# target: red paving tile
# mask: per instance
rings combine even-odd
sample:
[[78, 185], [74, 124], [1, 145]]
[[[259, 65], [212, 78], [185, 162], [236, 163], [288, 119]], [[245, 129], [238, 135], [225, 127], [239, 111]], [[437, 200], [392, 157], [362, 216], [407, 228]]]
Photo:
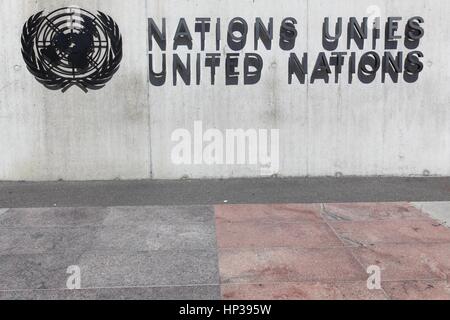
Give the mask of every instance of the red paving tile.
[[361, 221], [384, 220], [409, 219], [417, 219], [430, 218], [415, 207], [408, 203], [346, 203], [344, 204], [324, 204], [324, 217], [330, 221]]
[[366, 268], [371, 265], [376, 265], [381, 267], [382, 272], [381, 276], [383, 280], [417, 280], [446, 279], [450, 273], [450, 244], [407, 244], [385, 245], [379, 245], [368, 248], [350, 248], [356, 257], [363, 265]]
[[403, 282], [389, 282], [383, 283], [383, 287], [388, 295], [391, 299], [400, 300], [450, 300], [450, 283], [447, 281], [407, 281]]
[[254, 222], [234, 223], [223, 222], [219, 220], [217, 223], [217, 241], [219, 248], [256, 248], [279, 247], [291, 247], [314, 248], [336, 247], [343, 246], [342, 242], [328, 225], [324, 223], [289, 224], [285, 223], [271, 224]]
[[329, 222], [344, 241], [350, 244], [358, 244], [368, 245], [382, 243], [425, 243], [448, 242], [450, 251], [450, 230], [431, 219], [425, 220], [404, 220], [382, 221], [369, 221], [347, 222]]
[[382, 290], [369, 290], [365, 281], [359, 281], [357, 282], [308, 282], [286, 283], [260, 284], [231, 284], [222, 286], [222, 298], [228, 300], [385, 300], [386, 296]]
[[218, 221], [229, 222], [253, 222], [257, 221], [261, 223], [266, 223], [270, 222], [279, 223], [291, 223], [314, 222], [323, 222], [323, 219], [321, 215], [321, 204], [271, 204], [263, 205], [221, 205], [215, 206], [216, 217]]
[[310, 280], [367, 280], [367, 275], [361, 266], [353, 257], [347, 248], [320, 249], [270, 248], [268, 249], [243, 250], [231, 249], [223, 249], [219, 251], [219, 269], [222, 283], [255, 283], [278, 282], [294, 282]]
[[372, 265], [381, 266], [383, 286], [393, 299], [449, 299], [449, 288], [447, 280], [450, 275], [450, 229], [444, 227], [408, 203], [360, 203], [356, 204], [325, 204], [323, 212], [320, 205], [216, 205], [216, 224], [219, 253], [219, 265], [223, 297], [227, 299], [384, 299], [384, 291], [368, 290], [366, 286], [367, 275], [366, 268]]

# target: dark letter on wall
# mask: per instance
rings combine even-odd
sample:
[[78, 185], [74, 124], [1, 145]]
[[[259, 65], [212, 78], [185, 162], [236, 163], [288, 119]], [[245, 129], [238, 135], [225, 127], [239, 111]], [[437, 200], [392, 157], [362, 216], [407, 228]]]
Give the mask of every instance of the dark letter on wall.
[[232, 53], [226, 55], [226, 85], [236, 85], [238, 84], [238, 80], [239, 72], [235, 70], [238, 67], [239, 55], [238, 53]]
[[295, 25], [297, 24], [297, 20], [295, 18], [289, 17], [283, 20], [281, 24], [280, 31], [280, 39], [279, 44], [281, 49], [287, 51], [294, 49], [298, 32], [296, 29]]
[[345, 57], [347, 54], [347, 52], [332, 52], [331, 54], [332, 56], [330, 60], [330, 64], [335, 66], [335, 83], [338, 83], [339, 77], [342, 71], [342, 67], [344, 64]]
[[206, 55], [206, 59], [205, 63], [206, 67], [210, 67], [211, 69], [211, 84], [213, 85], [215, 84], [215, 80], [216, 68], [220, 66], [220, 58], [221, 54], [219, 53], [207, 53]]
[[422, 70], [423, 70], [424, 66], [422, 62], [421, 62], [419, 58], [423, 58], [424, 56], [423, 52], [418, 51], [415, 51], [408, 53], [405, 63], [405, 65], [404, 80], [408, 83], [412, 83], [416, 81], [417, 81], [419, 75]]
[[[245, 85], [249, 85], [256, 84], [260, 80], [263, 67], [263, 60], [261, 56], [255, 53], [249, 53], [245, 55], [244, 64], [244, 83]], [[252, 68], [251, 67], [255, 69], [253, 72], [250, 68]]]
[[153, 66], [153, 56], [151, 53], [149, 56], [149, 66], [150, 70], [149, 74], [150, 78], [150, 83], [155, 86], [161, 86], [165, 84], [166, 78], [166, 54], [162, 54], [162, 72], [158, 73], [154, 71]]
[[305, 78], [308, 73], [308, 57], [307, 53], [304, 53], [301, 64], [296, 54], [291, 52], [289, 60], [289, 73], [288, 84], [292, 84], [292, 80], [294, 73], [301, 84], [305, 84]]
[[196, 18], [195, 31], [201, 34], [201, 51], [204, 51], [205, 49], [205, 41], [206, 33], [209, 32], [210, 32], [211, 26], [211, 22], [210, 24], [211, 19], [209, 18]]
[[186, 85], [190, 85], [191, 83], [191, 59], [190, 54], [187, 54], [187, 63], [185, 66], [179, 57], [178, 54], [174, 54], [173, 57], [173, 85], [176, 86], [177, 84], [177, 73], [180, 75]]
[[[232, 19], [229, 25], [228, 32], [228, 44], [230, 48], [234, 51], [238, 51], [243, 49], [245, 47], [247, 39], [248, 29], [248, 25], [246, 21], [242, 18], [238, 17], [233, 19]], [[237, 32], [241, 34], [238, 36], [233, 33]]]
[[385, 54], [383, 57], [383, 65], [382, 82], [385, 83], [386, 78], [386, 74], [389, 74], [394, 83], [398, 83], [398, 75], [403, 72], [403, 52], [398, 52], [398, 54], [396, 58], [390, 53], [392, 52], [385, 52]]
[[331, 74], [331, 69], [326, 55], [324, 52], [320, 52], [317, 59], [314, 69], [311, 76], [311, 84], [312, 82], [313, 84], [316, 79], [321, 79], [325, 81], [325, 83], [329, 83], [329, 74]]
[[188, 27], [184, 18], [181, 18], [178, 25], [175, 36], [174, 37], [174, 44], [173, 49], [175, 50], [180, 46], [187, 46], [191, 51], [192, 47], [192, 37]]
[[424, 19], [420, 16], [416, 16], [408, 20], [407, 25], [405, 29], [405, 47], [411, 50], [416, 49], [419, 45], [420, 39], [424, 36], [425, 32], [423, 28], [420, 25], [420, 23], [424, 23]]
[[374, 51], [366, 53], [362, 56], [358, 66], [358, 76], [361, 82], [368, 84], [372, 82], [376, 78], [376, 74], [381, 66], [381, 60], [379, 55]]
[[364, 50], [364, 42], [368, 37], [368, 19], [367, 17], [363, 18], [363, 22], [361, 26], [355, 17], [351, 17], [349, 21], [348, 28], [348, 33], [347, 46], [349, 50], [351, 47], [351, 40], [354, 40], [357, 46], [360, 50]]
[[152, 18], [148, 18], [148, 28], [149, 46], [149, 50], [152, 51], [153, 49], [153, 40], [154, 38], [158, 45], [164, 52], [166, 49], [167, 42], [166, 39], [166, 20], [164, 17], [162, 20], [162, 31], [158, 28], [155, 22]]
[[339, 40], [342, 34], [342, 18], [338, 18], [338, 20], [335, 27], [335, 35], [331, 37], [329, 30], [329, 19], [327, 16], [323, 24], [322, 41], [322, 43], [325, 50], [331, 51], [335, 50], [338, 46]]
[[258, 50], [258, 41], [261, 39], [266, 49], [269, 50], [271, 49], [273, 37], [273, 18], [270, 18], [268, 28], [266, 28], [260, 17], [256, 18], [255, 27], [255, 37], [254, 42], [255, 50]]
[[398, 30], [398, 21], [400, 21], [403, 19], [400, 17], [388, 17], [388, 20], [386, 24], [385, 37], [385, 49], [396, 49], [398, 44], [398, 39], [401, 39], [401, 36], [395, 34]]
[[381, 38], [381, 21], [380, 17], [376, 17], [374, 21], [373, 20], [372, 39], [372, 50], [375, 50], [377, 45], [377, 40]]
[[219, 18], [217, 18], [216, 25], [216, 50], [218, 51], [220, 50], [221, 38], [221, 19]]

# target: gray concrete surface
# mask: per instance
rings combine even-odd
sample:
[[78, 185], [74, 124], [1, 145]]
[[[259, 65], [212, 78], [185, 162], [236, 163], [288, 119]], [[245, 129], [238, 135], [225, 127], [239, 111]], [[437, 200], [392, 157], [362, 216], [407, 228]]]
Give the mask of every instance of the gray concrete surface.
[[0, 208], [72, 207], [107, 206], [177, 205], [216, 204], [225, 203], [299, 203], [340, 202], [414, 201], [450, 201], [450, 178], [352, 178], [334, 178], [246, 179], [164, 181], [156, 180], [130, 181], [72, 182], [50, 182], [28, 183], [10, 182], [0, 183]]
[[[146, 22], [145, 15], [142, 11], [143, 1], [137, 0], [124, 2], [119, 0], [93, 1], [89, 0], [41, 0], [37, 1], [21, 0], [1, 0], [0, 5], [0, 29], [4, 31], [0, 36], [1, 43], [6, 44], [1, 51], [0, 84], [0, 180], [56, 180], [63, 178], [67, 180], [88, 179], [135, 179], [148, 178], [150, 171], [150, 148], [148, 137], [149, 110], [147, 100], [148, 87], [147, 83], [146, 44]], [[21, 55], [21, 44], [20, 39], [23, 25], [30, 16], [42, 10], [46, 10], [47, 14], [56, 9], [72, 5], [78, 5], [88, 10], [99, 10], [107, 12], [117, 20], [124, 39], [124, 55], [119, 74], [104, 89], [86, 94], [81, 90], [73, 88], [65, 93], [49, 90], [40, 85], [28, 71]]]
[[[157, 21], [166, 16], [169, 35], [176, 29], [176, 21], [182, 16], [192, 28], [194, 19], [199, 16], [220, 17], [225, 22], [236, 16], [244, 17], [250, 23], [258, 16], [266, 22], [269, 17], [274, 17], [275, 35], [272, 50], [267, 50], [260, 45], [256, 52], [263, 57], [265, 66], [260, 83], [252, 86], [224, 86], [223, 66], [219, 69], [217, 83], [214, 87], [204, 83], [210, 79], [207, 69], [203, 76], [204, 81], [198, 86], [169, 85], [159, 88], [150, 86], [152, 166], [153, 177], [159, 179], [188, 177], [192, 178], [249, 177], [259, 176], [258, 167], [249, 165], [236, 166], [206, 165], [174, 165], [171, 160], [171, 150], [176, 144], [170, 140], [174, 129], [185, 128], [192, 133], [194, 121], [202, 120], [205, 129], [216, 128], [222, 131], [235, 128], [252, 129], [280, 129], [280, 176], [333, 176], [339, 172], [345, 175], [376, 175], [393, 176], [421, 175], [425, 170], [434, 175], [450, 176], [449, 160], [450, 156], [450, 113], [448, 107], [450, 96], [447, 84], [450, 80], [450, 63], [446, 54], [450, 49], [450, 41], [440, 28], [449, 28], [450, 21], [445, 13], [450, 11], [448, 0], [274, 0], [187, 0], [148, 1], [148, 15]], [[334, 23], [337, 17], [342, 17], [344, 22], [353, 17], [360, 18], [381, 15], [382, 38], [387, 17], [402, 17], [400, 31], [410, 16], [424, 16], [426, 34], [417, 49], [424, 53], [424, 70], [416, 83], [407, 83], [401, 78], [397, 84], [388, 79], [382, 84], [380, 72], [372, 84], [364, 84], [355, 78], [349, 85], [347, 59], [339, 84], [334, 84], [334, 68], [328, 85], [321, 81], [302, 85], [295, 79], [292, 85], [287, 84], [287, 76], [289, 51], [282, 51], [278, 45], [280, 20], [291, 15], [298, 20], [299, 37], [293, 50], [298, 56], [308, 51], [311, 69], [319, 52], [331, 54], [322, 47], [322, 25], [326, 16]], [[341, 39], [336, 51], [356, 52], [357, 57], [371, 49], [371, 35], [363, 50], [358, 49], [353, 42], [349, 51], [345, 39]], [[254, 52], [251, 23], [248, 42], [243, 52]], [[410, 52], [401, 40], [396, 50], [386, 50], [396, 55], [397, 51]], [[383, 39], [374, 51], [384, 55], [385, 48]], [[207, 47], [214, 51], [214, 38], [207, 37]], [[168, 66], [171, 64], [172, 47], [168, 46]], [[193, 52], [200, 52], [195, 38]], [[176, 50], [184, 59], [186, 49]], [[230, 49], [223, 45], [221, 52], [230, 53]], [[160, 49], [154, 48], [153, 53], [158, 56]], [[343, 27], [344, 38], [348, 32]]]
[[[3, 209], [0, 218], [0, 300], [43, 299], [59, 300], [70, 299], [90, 300], [95, 299], [162, 299], [276, 299], [395, 299], [403, 295], [408, 298], [431, 299], [448, 299], [449, 252], [450, 230], [406, 203], [391, 203], [296, 205], [291, 204], [232, 206], [167, 206]], [[382, 291], [367, 290], [365, 270], [375, 262], [382, 267]], [[75, 290], [71, 287], [74, 269], [79, 270], [79, 287]], [[238, 214], [247, 215], [243, 219]]]
[[0, 291], [0, 300], [220, 300], [220, 289], [219, 285], [206, 285], [204, 286], [191, 286], [159, 287], [103, 288], [73, 290], [64, 289], [60, 290], [56, 289], [40, 290], [28, 290], [16, 291], [12, 290], [4, 291]]
[[[11, 209], [0, 215], [0, 299], [182, 299], [211, 299], [220, 298], [218, 264], [214, 211], [208, 206], [152, 207], [90, 208], [79, 210], [75, 208], [61, 209], [57, 208], [37, 209]], [[70, 275], [66, 272], [71, 265], [80, 267], [82, 291], [67, 291], [67, 281]]]
[[414, 205], [423, 211], [427, 213], [435, 219], [441, 222], [447, 226], [450, 227], [450, 202], [414, 202], [413, 205]]
[[[55, 180], [170, 179], [189, 178], [252, 177], [260, 176], [259, 167], [250, 165], [175, 165], [170, 158], [174, 145], [170, 135], [175, 129], [184, 128], [192, 131], [194, 121], [202, 120], [206, 129], [280, 129], [280, 176], [302, 176], [367, 175], [402, 176], [427, 174], [445, 176], [450, 175], [450, 131], [449, 123], [450, 41], [446, 31], [450, 26], [448, 0], [226, 0], [97, 0], [1, 0], [0, 5], [0, 42], [5, 45], [0, 54], [0, 180]], [[293, 15], [298, 21], [299, 36], [292, 52], [301, 55], [308, 50], [312, 70], [318, 51], [325, 51], [321, 46], [322, 23], [327, 16], [333, 21], [339, 16], [345, 21], [353, 16], [359, 19], [375, 15], [382, 16], [382, 35], [387, 17], [402, 17], [398, 34], [403, 36], [406, 20], [420, 14], [424, 19], [425, 36], [417, 49], [424, 53], [424, 69], [417, 82], [407, 84], [401, 77], [396, 85], [389, 78], [383, 85], [380, 71], [372, 84], [363, 84], [357, 80], [348, 85], [346, 62], [340, 84], [319, 82], [312, 84], [287, 83], [289, 52], [278, 47], [280, 20]], [[64, 93], [49, 91], [42, 87], [27, 70], [20, 53], [20, 37], [24, 23], [33, 14], [44, 9], [48, 12], [66, 5], [77, 5], [92, 11], [101, 10], [112, 16], [120, 26], [124, 41], [124, 57], [120, 70], [103, 90], [86, 94], [75, 87]], [[223, 59], [217, 73], [217, 84], [211, 87], [209, 69], [202, 68], [203, 82], [199, 85], [172, 85], [171, 68], [165, 87], [151, 87], [148, 81], [148, 57], [147, 18], [167, 18], [168, 39], [172, 39], [179, 18], [184, 17], [193, 34], [194, 46], [190, 52], [194, 57], [199, 51], [199, 35], [194, 32], [195, 17], [222, 18], [222, 39], [226, 39], [227, 21], [240, 15], [252, 24], [257, 16], [266, 22], [270, 16], [274, 17], [274, 42], [271, 51], [260, 45], [257, 51], [264, 59], [265, 66], [261, 80], [257, 85], [245, 86], [241, 82], [236, 86], [225, 86], [225, 64]], [[371, 50], [370, 39], [362, 51], [353, 44], [348, 51], [344, 38], [335, 51], [356, 52], [357, 56]], [[208, 35], [205, 52], [231, 53], [224, 40], [218, 52], [214, 49], [215, 38]], [[242, 52], [254, 52], [253, 32], [249, 32], [247, 46]], [[171, 67], [173, 46], [168, 40], [167, 61]], [[395, 55], [398, 50], [410, 52], [400, 40], [397, 50], [389, 50]], [[375, 50], [380, 53], [385, 50], [382, 38]], [[176, 51], [184, 59], [188, 51], [183, 47]], [[242, 59], [238, 69], [242, 74]]]

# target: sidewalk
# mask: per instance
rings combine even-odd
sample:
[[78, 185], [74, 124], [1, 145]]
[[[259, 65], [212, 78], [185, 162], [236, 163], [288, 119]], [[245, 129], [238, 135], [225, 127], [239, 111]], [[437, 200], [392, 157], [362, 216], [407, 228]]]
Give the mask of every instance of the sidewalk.
[[0, 182], [0, 208], [80, 207], [144, 206], [157, 205], [170, 206], [177, 205], [215, 205], [227, 202], [237, 204], [260, 203], [324, 203], [369, 202], [426, 201], [450, 201], [450, 177], [346, 177], [338, 178], [327, 177], [323, 178], [270, 178], [236, 179], [186, 180], [95, 181], [86, 182]]
[[[264, 204], [161, 206], [137, 206], [0, 209], [0, 299], [264, 299], [450, 299], [450, 228], [450, 202], [418, 203], [399, 202], [381, 203], [366, 203]], [[367, 284], [369, 266], [380, 266], [382, 290], [368, 290]], [[81, 290], [67, 290], [68, 269], [72, 265], [81, 269]]]

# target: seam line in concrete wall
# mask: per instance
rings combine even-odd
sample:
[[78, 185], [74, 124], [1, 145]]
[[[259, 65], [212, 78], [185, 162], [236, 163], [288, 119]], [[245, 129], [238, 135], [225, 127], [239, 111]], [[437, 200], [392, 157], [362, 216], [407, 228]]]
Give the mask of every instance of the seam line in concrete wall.
[[[147, 69], [147, 81], [146, 85], [147, 89], [147, 97], [146, 102], [147, 100], [148, 116], [147, 123], [148, 127], [147, 128], [147, 132], [149, 148], [148, 150], [149, 154], [149, 161], [148, 176], [151, 180], [153, 177], [153, 160], [152, 155], [153, 157], [152, 142], [151, 123], [151, 119], [152, 111], [151, 113], [150, 94], [150, 84], [149, 86], [150, 72], [148, 67]], [[145, 56], [148, 61], [149, 45], [149, 36], [147, 32], [146, 41], [146, 49]], [[144, 7], [145, 15], [144, 13], [145, 20], [147, 20], [148, 10], [148, 4], [147, 0], [140, 0], [144, 2]], [[147, 21], [145, 21], [145, 22], [147, 26]]]
[[[309, 106], [309, 92], [310, 78], [309, 71], [306, 75], [306, 115], [306, 119], [307, 133], [309, 137], [310, 135], [310, 127]], [[309, 0], [307, 0], [306, 4], [307, 8], [306, 13], [307, 11], [306, 18], [306, 52], [309, 52], [309, 18], [310, 14], [309, 9], [310, 8], [309, 4]], [[309, 157], [310, 150], [309, 145], [310, 144], [306, 143], [306, 154], [307, 152], [306, 161], [306, 174], [307, 178], [310, 174]]]

